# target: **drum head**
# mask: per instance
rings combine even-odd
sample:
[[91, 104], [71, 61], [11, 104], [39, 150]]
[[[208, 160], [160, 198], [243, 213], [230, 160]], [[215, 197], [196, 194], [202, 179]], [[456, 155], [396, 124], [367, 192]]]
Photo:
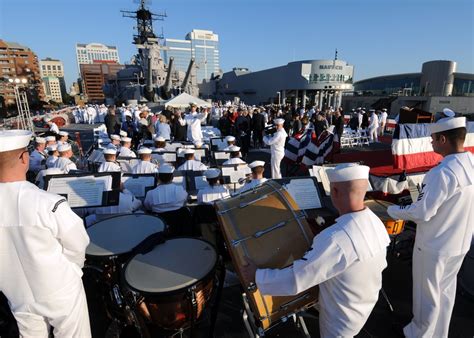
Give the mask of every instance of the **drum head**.
[[126, 253], [130, 251], [137, 245], [147, 237], [152, 234], [164, 230], [165, 226], [163, 222], [160, 218], [154, 216], [142, 214], [133, 214], [114, 217], [96, 223], [86, 230], [90, 238], [90, 243], [86, 250], [86, 255], [93, 256], [111, 256]]
[[205, 278], [215, 267], [217, 260], [217, 255], [213, 247], [208, 243], [201, 240], [189, 238], [178, 238], [169, 240], [164, 243], [157, 246], [150, 252], [144, 255], [137, 255], [128, 263], [125, 269], [125, 279], [129, 286], [141, 292], [156, 293], [164, 293], [176, 291], [190, 286]]

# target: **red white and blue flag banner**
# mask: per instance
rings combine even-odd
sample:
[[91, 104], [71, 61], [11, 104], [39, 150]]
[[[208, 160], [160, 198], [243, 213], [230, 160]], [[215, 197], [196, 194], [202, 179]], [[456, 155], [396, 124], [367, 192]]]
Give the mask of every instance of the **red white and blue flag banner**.
[[[393, 136], [392, 145], [393, 164], [395, 169], [407, 170], [411, 169], [432, 167], [438, 164], [443, 158], [434, 152], [431, 143], [431, 135], [429, 129], [429, 124], [399, 124], [397, 127]], [[464, 145], [465, 149], [474, 153], [474, 122], [468, 122], [466, 139]]]
[[290, 138], [285, 147], [285, 157], [293, 162], [300, 163], [305, 153], [307, 147], [315, 136], [313, 130], [314, 129], [306, 129], [304, 132], [296, 134]]
[[318, 138], [311, 141], [306, 148], [302, 162], [304, 165], [309, 166], [323, 164], [332, 153], [336, 142], [338, 142], [337, 135], [327, 130], [325, 130]]

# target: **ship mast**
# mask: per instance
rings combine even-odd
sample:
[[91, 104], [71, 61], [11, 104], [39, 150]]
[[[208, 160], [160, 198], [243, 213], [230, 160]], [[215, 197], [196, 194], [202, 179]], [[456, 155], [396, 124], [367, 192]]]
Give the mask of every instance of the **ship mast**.
[[137, 28], [137, 33], [134, 37], [133, 43], [136, 45], [153, 44], [158, 43], [158, 39], [163, 39], [162, 35], [156, 36], [153, 30], [153, 21], [159, 20], [163, 21], [167, 14], [165, 13], [156, 14], [151, 12], [145, 5], [149, 2], [146, 0], [140, 0], [140, 4], [139, 8], [135, 11], [129, 11], [121, 10], [123, 17], [126, 17], [136, 19], [137, 23], [136, 30]]

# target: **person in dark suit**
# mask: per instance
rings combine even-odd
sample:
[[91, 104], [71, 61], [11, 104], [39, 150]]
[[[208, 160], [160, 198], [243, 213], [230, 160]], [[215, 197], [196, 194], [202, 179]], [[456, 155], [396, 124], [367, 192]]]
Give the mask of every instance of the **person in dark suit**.
[[252, 119], [251, 122], [251, 127], [253, 134], [253, 138], [254, 148], [260, 148], [263, 144], [263, 133], [265, 126], [265, 118], [263, 114], [261, 113], [259, 109], [255, 109], [253, 113]]
[[120, 124], [116, 115], [116, 110], [115, 106], [110, 106], [109, 109], [108, 114], [105, 116], [104, 121], [105, 124], [107, 129], [107, 132], [109, 136], [113, 134], [118, 134], [120, 130]]

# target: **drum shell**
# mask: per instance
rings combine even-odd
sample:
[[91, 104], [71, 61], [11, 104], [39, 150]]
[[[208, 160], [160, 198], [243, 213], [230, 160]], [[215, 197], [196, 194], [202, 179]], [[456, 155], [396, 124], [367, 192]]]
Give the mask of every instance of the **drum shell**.
[[[241, 268], [247, 264], [244, 256], [249, 256], [260, 268], [284, 268], [296, 260], [301, 258], [311, 246], [313, 237], [312, 232], [303, 215], [298, 211], [298, 207], [287, 191], [274, 181], [268, 181], [261, 186], [253, 190], [236, 197], [219, 201], [215, 204], [220, 224], [236, 271], [249, 299], [249, 303], [259, 327], [266, 330], [285, 316], [312, 305], [317, 301], [318, 293], [318, 287], [316, 286], [295, 296], [275, 296], [262, 295], [256, 286], [250, 290], [246, 288], [255, 280], [246, 280], [241, 273]], [[231, 242], [269, 228], [287, 220], [285, 225], [269, 232], [259, 238], [251, 238], [236, 245]]]
[[405, 222], [402, 220], [394, 220], [388, 215], [387, 211], [388, 207], [395, 204], [386, 201], [378, 200], [366, 200], [364, 203], [376, 216], [380, 218], [384, 225], [388, 234], [391, 235], [399, 235], [404, 229]]

